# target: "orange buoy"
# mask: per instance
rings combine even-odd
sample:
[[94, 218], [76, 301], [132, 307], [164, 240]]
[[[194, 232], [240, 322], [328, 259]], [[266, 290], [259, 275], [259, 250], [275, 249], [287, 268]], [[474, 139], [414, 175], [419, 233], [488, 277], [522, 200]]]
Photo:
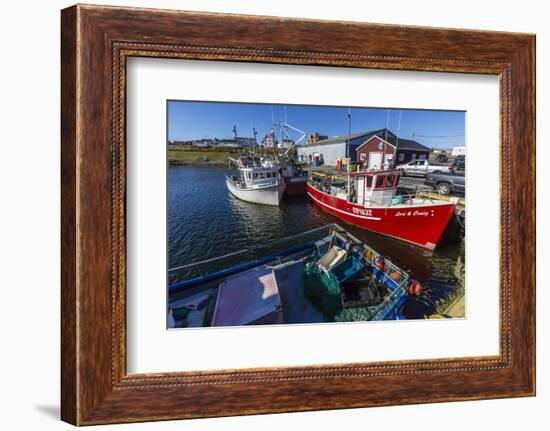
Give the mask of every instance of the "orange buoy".
[[368, 263], [372, 262], [373, 254], [372, 250], [368, 249], [364, 252], [365, 261]]
[[421, 294], [423, 289], [422, 285], [418, 281], [414, 279], [410, 279], [408, 286], [407, 291], [410, 295], [417, 297]]
[[378, 270], [382, 271], [384, 270], [384, 258], [382, 256], [378, 256], [376, 259], [376, 263], [375, 264]]
[[401, 273], [398, 271], [394, 271], [390, 273], [390, 278], [394, 281], [399, 281], [401, 277]]

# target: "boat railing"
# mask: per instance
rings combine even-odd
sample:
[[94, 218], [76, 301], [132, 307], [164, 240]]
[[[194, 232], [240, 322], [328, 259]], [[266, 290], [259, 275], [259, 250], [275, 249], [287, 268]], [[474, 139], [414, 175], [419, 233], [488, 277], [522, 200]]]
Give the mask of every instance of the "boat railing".
[[276, 185], [280, 183], [280, 181], [279, 177], [271, 177], [273, 178], [259, 179], [245, 180], [244, 183], [245, 183], [247, 187], [262, 186]]
[[169, 281], [169, 285], [180, 284], [184, 281], [199, 278], [206, 278], [215, 273], [226, 270], [233, 267], [240, 267], [244, 265], [252, 265], [274, 260], [293, 251], [299, 252], [305, 250], [305, 245], [314, 243], [330, 235], [332, 229], [344, 230], [336, 224], [329, 224], [324, 226], [283, 238], [276, 239], [229, 253], [200, 261], [173, 267], [168, 269]]
[[[368, 245], [364, 245], [364, 256], [366, 261], [376, 267], [379, 272], [388, 279], [391, 280], [398, 286], [406, 287], [409, 277], [408, 273], [400, 268], [396, 265], [389, 259], [381, 255]], [[382, 269], [377, 264], [378, 260], [382, 258]]]

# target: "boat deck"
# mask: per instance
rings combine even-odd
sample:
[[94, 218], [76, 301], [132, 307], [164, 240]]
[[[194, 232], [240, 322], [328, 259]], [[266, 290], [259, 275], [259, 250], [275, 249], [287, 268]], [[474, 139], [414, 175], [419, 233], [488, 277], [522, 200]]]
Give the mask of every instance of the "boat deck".
[[316, 323], [325, 321], [323, 314], [315, 308], [311, 302], [306, 298], [304, 288], [304, 272], [306, 259], [292, 261], [273, 267], [274, 272], [281, 297], [283, 301], [283, 312], [286, 323]]

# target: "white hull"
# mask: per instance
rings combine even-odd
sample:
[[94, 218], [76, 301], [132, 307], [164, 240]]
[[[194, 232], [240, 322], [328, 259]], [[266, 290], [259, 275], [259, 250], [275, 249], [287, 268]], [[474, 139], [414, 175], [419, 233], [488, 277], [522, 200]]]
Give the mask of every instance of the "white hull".
[[244, 189], [239, 187], [230, 179], [226, 179], [226, 183], [229, 191], [236, 197], [244, 201], [267, 205], [279, 205], [284, 191], [285, 185], [282, 181], [281, 183], [268, 186], [249, 188]]

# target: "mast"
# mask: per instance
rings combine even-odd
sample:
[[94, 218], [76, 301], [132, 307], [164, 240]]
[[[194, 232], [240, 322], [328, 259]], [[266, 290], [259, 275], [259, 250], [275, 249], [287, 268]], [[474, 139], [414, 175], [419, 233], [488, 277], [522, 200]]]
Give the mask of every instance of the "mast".
[[253, 150], [254, 152], [257, 145], [257, 132], [255, 128], [255, 127], [252, 128], [253, 138]]
[[351, 108], [348, 108], [348, 115], [347, 113], [348, 121], [348, 136], [346, 148], [346, 157], [349, 157], [350, 136], [351, 134]]
[[347, 195], [348, 199], [346, 200], [350, 201], [351, 197], [351, 178], [350, 165], [351, 159], [349, 150], [351, 133], [351, 108], [348, 108], [348, 136], [346, 148], [347, 168], [347, 174], [348, 178], [347, 185]]
[[[398, 144], [400, 133], [400, 127], [402, 114], [402, 110], [400, 110], [399, 113], [398, 126], [396, 142], [395, 149], [395, 158], [397, 155], [398, 148]], [[396, 166], [396, 160], [394, 160], [394, 166]]]
[[386, 142], [387, 140], [390, 117], [390, 111], [388, 108], [387, 121], [385, 132], [385, 138], [383, 144], [382, 164], [381, 169], [384, 170], [385, 161], [386, 153]]

